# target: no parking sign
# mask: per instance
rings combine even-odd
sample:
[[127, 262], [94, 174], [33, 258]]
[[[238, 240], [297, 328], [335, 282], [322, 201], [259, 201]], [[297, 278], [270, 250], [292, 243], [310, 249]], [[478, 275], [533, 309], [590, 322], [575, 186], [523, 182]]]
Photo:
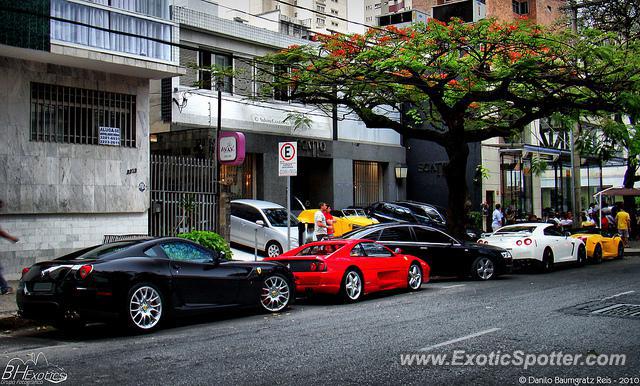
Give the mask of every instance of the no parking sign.
[[297, 176], [297, 142], [279, 142], [278, 150], [279, 158], [279, 176]]

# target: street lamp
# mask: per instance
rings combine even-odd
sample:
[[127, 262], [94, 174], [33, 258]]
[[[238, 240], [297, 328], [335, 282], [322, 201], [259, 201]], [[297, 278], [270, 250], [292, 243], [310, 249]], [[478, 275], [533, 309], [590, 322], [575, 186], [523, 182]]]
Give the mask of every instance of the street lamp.
[[220, 223], [221, 221], [221, 195], [222, 191], [221, 178], [221, 165], [219, 161], [218, 146], [219, 148], [219, 137], [221, 130], [221, 119], [222, 97], [222, 91], [224, 87], [224, 81], [221, 76], [217, 76], [215, 85], [217, 92], [218, 103], [217, 122], [217, 127], [214, 134], [215, 152], [214, 150], [215, 155], [216, 185], [216, 190], [215, 221], [215, 227], [218, 234], [223, 236], [223, 230]]
[[407, 178], [407, 174], [408, 168], [405, 164], [397, 164], [395, 167], [395, 175], [396, 179], [405, 179]]

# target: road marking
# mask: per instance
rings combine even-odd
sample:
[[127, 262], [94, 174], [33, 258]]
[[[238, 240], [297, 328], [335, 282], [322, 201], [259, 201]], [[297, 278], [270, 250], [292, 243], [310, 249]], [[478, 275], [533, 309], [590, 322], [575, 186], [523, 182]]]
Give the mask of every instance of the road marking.
[[453, 285], [441, 287], [442, 288], [447, 289], [459, 287], [463, 287], [467, 285], [463, 284], [456, 284], [458, 285]]
[[486, 330], [462, 337], [451, 340], [434, 345], [422, 348], [418, 351], [429, 351], [436, 348], [448, 345], [480, 336], [494, 332], [499, 331], [501, 328], [493, 328]]
[[607, 300], [608, 300], [621, 296], [633, 293], [635, 293], [635, 291], [633, 290], [629, 291], [628, 291], [616, 294], [602, 299], [602, 301]]

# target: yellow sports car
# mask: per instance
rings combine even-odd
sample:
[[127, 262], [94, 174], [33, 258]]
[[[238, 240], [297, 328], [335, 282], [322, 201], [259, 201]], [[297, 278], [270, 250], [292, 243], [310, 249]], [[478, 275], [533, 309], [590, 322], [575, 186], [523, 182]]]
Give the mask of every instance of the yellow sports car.
[[581, 239], [586, 246], [588, 259], [594, 263], [599, 263], [604, 259], [621, 259], [624, 255], [624, 245], [620, 236], [614, 231], [603, 230], [593, 227], [586, 227], [588, 228], [577, 229], [572, 231], [572, 237]]
[[[367, 217], [363, 210], [359, 211], [355, 209], [346, 209], [341, 211], [334, 210], [330, 212], [334, 219], [334, 236], [338, 237], [353, 230], [370, 225], [379, 223], [378, 220]], [[318, 209], [308, 209], [303, 211], [299, 214], [298, 219], [301, 223], [314, 225], [314, 216]], [[312, 227], [308, 226], [307, 229], [313, 229]]]

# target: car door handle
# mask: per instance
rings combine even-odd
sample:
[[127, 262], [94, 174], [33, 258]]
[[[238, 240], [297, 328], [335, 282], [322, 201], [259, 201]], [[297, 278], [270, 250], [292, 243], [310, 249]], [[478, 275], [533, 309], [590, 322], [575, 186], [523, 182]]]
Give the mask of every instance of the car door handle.
[[428, 250], [429, 248], [425, 246], [421, 246], [420, 249], [423, 250]]

